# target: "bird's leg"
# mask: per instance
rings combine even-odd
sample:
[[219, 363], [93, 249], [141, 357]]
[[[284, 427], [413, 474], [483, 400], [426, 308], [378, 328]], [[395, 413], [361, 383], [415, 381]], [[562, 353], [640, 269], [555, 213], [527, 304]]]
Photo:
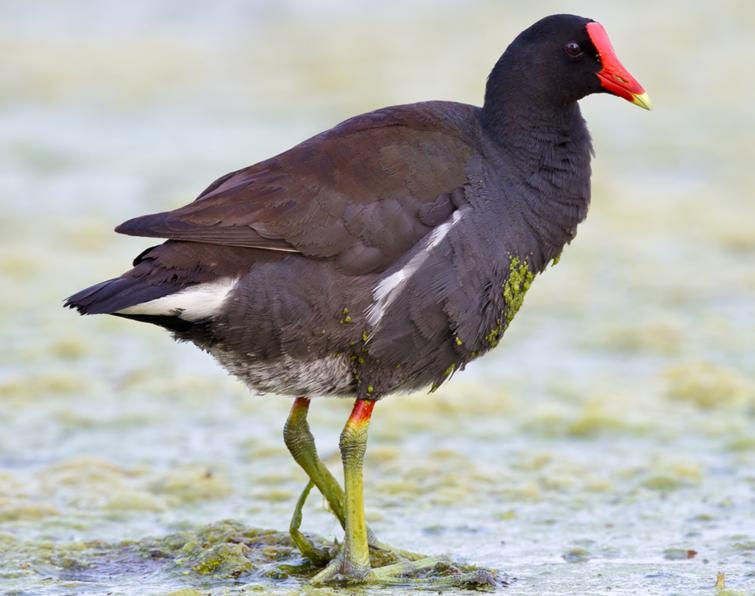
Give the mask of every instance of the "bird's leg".
[[[339, 483], [318, 456], [314, 439], [307, 421], [310, 400], [304, 396], [295, 399], [284, 429], [284, 440], [295, 461], [304, 469], [310, 479], [310, 483], [315, 485], [325, 498], [331, 510], [340, 522], [341, 526], [345, 529], [344, 504], [345, 495]], [[313, 546], [299, 530], [302, 519], [302, 510], [311, 489], [309, 483], [300, 496], [291, 521], [290, 532], [293, 541], [305, 557], [317, 565], [328, 560], [327, 555]], [[392, 556], [396, 559], [402, 558], [412, 560], [423, 557], [411, 552], [393, 548], [379, 541], [368, 526], [367, 530], [369, 546]]]
[[302, 509], [314, 484], [326, 499], [331, 510], [338, 519], [342, 527], [345, 525], [343, 509], [344, 494], [339, 484], [318, 456], [313, 436], [307, 422], [307, 416], [310, 400], [304, 396], [295, 399], [284, 428], [284, 441], [295, 461], [300, 465], [310, 478], [297, 503], [290, 525], [290, 534], [293, 542], [304, 556], [315, 564], [324, 566], [330, 559], [328, 554], [315, 547], [299, 530], [302, 519]]
[[339, 444], [344, 471], [345, 493], [345, 538], [342, 551], [327, 567], [313, 578], [312, 582], [316, 584], [337, 580], [341, 578], [358, 581], [366, 578], [371, 573], [367, 529], [364, 512], [363, 489], [363, 463], [366, 450], [369, 423], [375, 401], [358, 399], [341, 434]]
[[302, 509], [310, 492], [314, 485], [311, 479], [305, 487], [298, 500], [291, 520], [289, 530], [292, 541], [299, 550], [303, 556], [317, 566], [325, 566], [331, 559], [330, 553], [316, 547], [300, 530], [302, 519]]
[[315, 442], [307, 421], [310, 400], [305, 397], [298, 397], [294, 402], [284, 428], [284, 441], [294, 459], [303, 469], [327, 501], [330, 508], [343, 527], [345, 522], [344, 513], [344, 496], [342, 488], [336, 479], [320, 459], [317, 452]]
[[367, 446], [369, 423], [375, 402], [370, 400], [357, 400], [353, 410], [342, 432], [339, 443], [344, 471], [346, 527], [344, 545], [344, 570], [348, 576], [357, 576], [366, 575], [370, 568], [368, 535], [364, 509], [363, 486], [363, 464]]
[[[450, 566], [444, 559], [427, 557], [411, 560], [400, 560], [396, 563], [375, 568], [371, 567], [367, 525], [365, 520], [363, 490], [363, 464], [367, 444], [369, 424], [375, 401], [358, 399], [341, 434], [339, 444], [344, 471], [345, 489], [344, 511], [345, 515], [345, 537], [341, 552], [325, 568], [312, 578], [311, 582], [316, 585], [333, 582], [364, 583], [383, 585], [396, 585], [415, 584], [422, 587], [437, 589], [457, 587], [489, 587], [494, 583], [488, 572], [453, 573], [432, 578], [426, 576], [436, 570], [441, 573]], [[413, 579], [419, 573], [422, 577]]]

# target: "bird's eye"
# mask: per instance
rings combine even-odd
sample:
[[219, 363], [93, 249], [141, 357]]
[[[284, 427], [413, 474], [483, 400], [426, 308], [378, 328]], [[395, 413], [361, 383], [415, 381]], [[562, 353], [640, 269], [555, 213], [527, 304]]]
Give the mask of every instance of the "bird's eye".
[[567, 55], [571, 57], [579, 57], [583, 53], [582, 49], [578, 43], [574, 42], [570, 42], [565, 45], [564, 49]]

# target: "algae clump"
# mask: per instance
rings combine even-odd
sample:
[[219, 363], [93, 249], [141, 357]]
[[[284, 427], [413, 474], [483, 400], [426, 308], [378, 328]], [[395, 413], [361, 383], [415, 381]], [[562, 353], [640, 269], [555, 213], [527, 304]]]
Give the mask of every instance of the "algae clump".
[[167, 495], [173, 497], [180, 502], [191, 502], [216, 499], [227, 496], [232, 490], [230, 484], [225, 478], [202, 466], [190, 466], [185, 468], [171, 471], [151, 485], [151, 489], [153, 493], [160, 495]]
[[502, 285], [502, 293], [504, 304], [503, 310], [495, 325], [485, 338], [490, 348], [496, 347], [504, 333], [523, 303], [525, 294], [529, 289], [534, 279], [534, 274], [530, 271], [528, 263], [517, 257], [512, 257], [509, 264], [509, 273], [505, 281]]
[[667, 395], [674, 399], [690, 402], [704, 409], [738, 406], [750, 403], [755, 403], [755, 389], [746, 382], [742, 375], [732, 368], [708, 362], [695, 362], [672, 366], [666, 371]]
[[573, 563], [579, 563], [588, 561], [590, 557], [590, 553], [586, 548], [578, 546], [569, 548], [566, 552], [563, 553], [562, 557], [566, 562]]
[[206, 549], [196, 542], [189, 542], [181, 551], [187, 555], [185, 561], [191, 561], [193, 572], [203, 575], [212, 575], [225, 578], [235, 578], [253, 569], [253, 564], [247, 557], [251, 549], [244, 544], [223, 543], [214, 545]]

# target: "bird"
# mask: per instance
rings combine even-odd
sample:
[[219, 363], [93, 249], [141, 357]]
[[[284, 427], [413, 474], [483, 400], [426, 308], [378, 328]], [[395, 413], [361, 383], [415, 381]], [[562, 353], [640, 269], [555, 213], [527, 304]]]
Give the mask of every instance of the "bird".
[[[286, 446], [309, 479], [292, 521], [291, 537], [304, 556], [323, 567], [311, 582], [389, 582], [408, 570], [428, 567], [428, 559], [382, 544], [364, 521], [363, 467], [369, 427], [375, 404], [393, 392], [435, 388], [498, 345], [537, 275], [558, 258], [586, 216], [590, 200], [592, 140], [577, 102], [590, 94], [609, 93], [649, 110], [652, 104], [644, 89], [619, 61], [604, 27], [597, 20], [559, 13], [543, 18], [521, 32], [507, 47], [488, 76], [482, 107], [449, 101], [430, 101], [387, 107], [350, 118], [276, 156], [218, 178], [186, 206], [130, 219], [115, 228], [118, 233], [164, 241], [139, 253], [126, 273], [71, 295], [64, 304], [86, 315], [107, 314], [162, 326], [178, 340], [196, 344], [255, 392], [294, 397], [283, 434]], [[323, 396], [351, 397], [355, 402], [338, 441], [345, 479], [343, 488], [320, 458], [306, 418], [312, 398]], [[331, 555], [318, 550], [299, 530], [301, 506], [314, 486], [322, 493], [345, 531], [340, 550]], [[398, 563], [371, 567], [370, 548], [396, 553]]]

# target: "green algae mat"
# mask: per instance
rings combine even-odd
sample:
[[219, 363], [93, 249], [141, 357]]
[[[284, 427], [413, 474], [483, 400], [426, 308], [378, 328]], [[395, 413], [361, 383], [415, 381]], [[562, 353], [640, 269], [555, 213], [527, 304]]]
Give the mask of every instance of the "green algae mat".
[[[6, 579], [14, 578], [37, 586], [37, 590], [47, 593], [86, 593], [119, 592], [119, 586], [132, 586], [128, 591], [136, 591], [138, 585], [146, 592], [158, 586], [183, 586], [170, 591], [171, 594], [213, 593], [217, 591], [232, 592], [305, 589], [312, 593], [328, 593], [330, 589], [307, 587], [307, 582], [321, 569], [303, 560], [287, 533], [243, 527], [239, 522], [224, 521], [193, 530], [188, 530], [161, 537], [111, 544], [100, 541], [36, 544], [17, 542], [5, 536], [3, 548], [6, 570], [15, 568], [15, 572], [3, 572]], [[507, 584], [509, 580], [492, 572], [471, 566], [440, 561], [429, 570], [397, 579], [390, 588], [398, 589], [409, 588], [421, 590], [458, 589], [469, 591], [492, 591]], [[335, 554], [338, 546], [319, 537], [308, 536], [316, 547]], [[393, 557], [373, 557], [372, 564], [376, 567], [397, 562]], [[24, 590], [11, 590], [5, 594], [22, 594]]]

